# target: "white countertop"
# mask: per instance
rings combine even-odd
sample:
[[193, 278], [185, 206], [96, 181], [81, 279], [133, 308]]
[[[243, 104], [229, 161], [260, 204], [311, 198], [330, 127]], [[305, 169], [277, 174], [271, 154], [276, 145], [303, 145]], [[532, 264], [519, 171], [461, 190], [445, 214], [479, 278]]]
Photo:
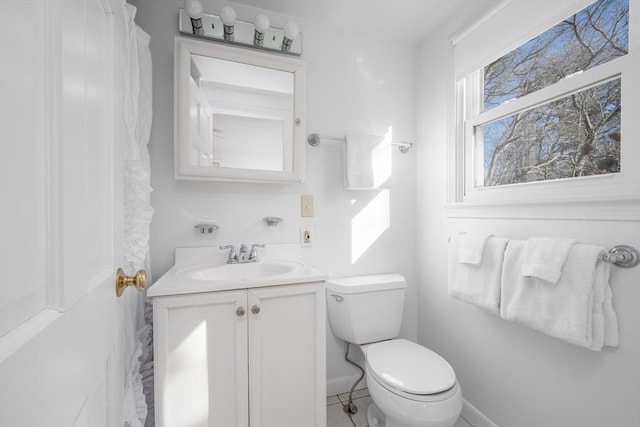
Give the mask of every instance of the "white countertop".
[[[296, 251], [291, 251], [289, 245], [270, 245], [259, 252], [260, 262], [267, 263], [276, 263], [280, 261], [293, 266], [292, 270], [287, 273], [250, 279], [222, 279], [208, 280], [189, 278], [183, 272], [200, 268], [204, 269], [219, 266], [225, 266], [228, 251], [222, 251], [215, 247], [181, 248], [176, 249], [175, 265], [147, 290], [147, 296], [152, 297], [209, 292], [291, 284], [325, 281], [328, 277], [300, 258]], [[243, 264], [233, 264], [228, 268], [243, 268]]]

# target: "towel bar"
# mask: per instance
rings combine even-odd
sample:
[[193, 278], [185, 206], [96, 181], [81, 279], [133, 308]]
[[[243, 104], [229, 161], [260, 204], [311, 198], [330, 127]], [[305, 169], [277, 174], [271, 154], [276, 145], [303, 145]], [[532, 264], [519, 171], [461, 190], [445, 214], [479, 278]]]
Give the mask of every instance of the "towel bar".
[[[640, 263], [640, 252], [634, 247], [626, 245], [616, 245], [607, 252], [601, 253], [600, 258], [603, 261], [624, 268], [632, 268], [638, 266]], [[451, 242], [451, 237], [449, 237], [447, 241]]]
[[[322, 139], [327, 139], [341, 142], [345, 142], [345, 137], [322, 136], [316, 133], [313, 133], [308, 136], [307, 140], [310, 145], [315, 147], [319, 145]], [[413, 147], [413, 143], [409, 142], [391, 142], [391, 145], [396, 145], [401, 153], [406, 153]]]

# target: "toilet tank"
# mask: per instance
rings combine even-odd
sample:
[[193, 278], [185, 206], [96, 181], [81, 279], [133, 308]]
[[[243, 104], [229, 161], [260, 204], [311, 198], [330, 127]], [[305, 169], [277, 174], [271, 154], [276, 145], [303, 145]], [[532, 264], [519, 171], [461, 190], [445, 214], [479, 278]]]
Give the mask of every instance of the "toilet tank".
[[380, 341], [397, 337], [401, 324], [406, 284], [405, 278], [399, 274], [378, 274], [334, 279], [330, 279], [326, 283], [328, 314], [331, 328], [335, 336], [353, 344], [362, 344]]

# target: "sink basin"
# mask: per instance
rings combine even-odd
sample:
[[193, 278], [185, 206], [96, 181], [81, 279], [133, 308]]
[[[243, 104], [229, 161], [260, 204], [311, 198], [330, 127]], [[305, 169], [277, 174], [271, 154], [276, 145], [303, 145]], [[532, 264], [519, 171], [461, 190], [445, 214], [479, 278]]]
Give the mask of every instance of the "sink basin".
[[247, 289], [285, 285], [319, 282], [326, 280], [327, 276], [317, 270], [311, 265], [299, 258], [299, 244], [274, 244], [260, 251], [261, 261], [253, 263], [226, 264], [227, 253], [215, 247], [176, 248], [174, 266], [155, 282], [147, 291], [147, 296], [154, 297]]
[[261, 261], [259, 262], [231, 264], [227, 264], [216, 266], [198, 266], [184, 269], [176, 272], [176, 276], [193, 280], [214, 281], [246, 281], [269, 278], [290, 273], [304, 266], [302, 264], [292, 261]]

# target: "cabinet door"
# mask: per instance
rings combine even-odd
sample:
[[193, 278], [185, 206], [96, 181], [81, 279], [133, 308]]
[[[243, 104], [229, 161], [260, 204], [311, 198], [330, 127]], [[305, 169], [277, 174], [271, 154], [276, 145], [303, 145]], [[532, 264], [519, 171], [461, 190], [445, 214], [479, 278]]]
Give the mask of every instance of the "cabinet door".
[[250, 289], [248, 293], [250, 392], [250, 427], [326, 427], [326, 409], [325, 298], [322, 283]]
[[156, 409], [156, 427], [196, 427], [219, 426], [248, 427], [247, 320], [247, 290], [235, 291], [154, 298], [155, 381]]

